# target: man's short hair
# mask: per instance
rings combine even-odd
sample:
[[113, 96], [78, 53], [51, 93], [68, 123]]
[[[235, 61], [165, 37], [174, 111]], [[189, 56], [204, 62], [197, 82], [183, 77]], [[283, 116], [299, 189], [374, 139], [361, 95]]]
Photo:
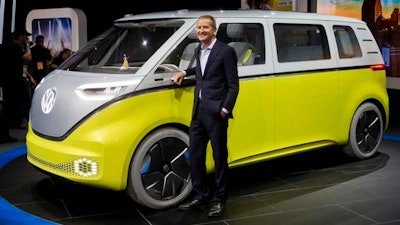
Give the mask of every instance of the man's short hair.
[[42, 35], [37, 35], [35, 39], [35, 41], [36, 43], [40, 41], [43, 41], [44, 40], [44, 36]]

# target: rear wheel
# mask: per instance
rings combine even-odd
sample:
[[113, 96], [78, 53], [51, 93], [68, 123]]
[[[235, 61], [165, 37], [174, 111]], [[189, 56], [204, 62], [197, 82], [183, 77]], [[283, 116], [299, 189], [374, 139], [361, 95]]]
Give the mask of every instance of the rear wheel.
[[377, 106], [371, 103], [364, 103], [358, 107], [353, 117], [350, 128], [348, 144], [344, 147], [344, 151], [347, 155], [361, 159], [364, 159], [370, 157], [375, 154], [379, 145], [382, 140], [383, 134], [383, 128], [384, 126], [381, 112], [380, 111]]
[[137, 202], [147, 207], [158, 209], [174, 206], [186, 198], [190, 193], [192, 189], [190, 174], [188, 145], [189, 147], [189, 136], [184, 132], [175, 128], [170, 127], [157, 130], [146, 137], [138, 147], [131, 162], [127, 187], [127, 193]]

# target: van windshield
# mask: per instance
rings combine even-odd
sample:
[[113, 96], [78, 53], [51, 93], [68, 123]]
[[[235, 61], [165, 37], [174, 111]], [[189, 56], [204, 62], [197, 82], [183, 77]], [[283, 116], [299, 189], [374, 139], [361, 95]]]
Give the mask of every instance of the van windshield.
[[143, 21], [139, 23], [132, 23], [130, 22], [114, 26], [90, 41], [83, 47], [76, 52], [61, 65], [59, 69], [63, 70], [89, 72], [119, 74], [134, 74], [166, 41], [173, 34], [182, 26], [183, 22], [174, 20], [173, 22], [159, 21]]

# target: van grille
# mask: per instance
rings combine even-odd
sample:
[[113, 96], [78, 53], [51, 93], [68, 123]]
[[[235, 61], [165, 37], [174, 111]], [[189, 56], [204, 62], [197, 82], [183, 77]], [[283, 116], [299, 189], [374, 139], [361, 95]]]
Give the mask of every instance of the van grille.
[[[84, 161], [83, 163], [81, 159], [79, 159], [63, 163], [57, 164], [52, 163], [41, 159], [37, 157], [36, 157], [29, 152], [27, 154], [30, 159], [41, 165], [46, 168], [47, 171], [53, 173], [49, 170], [51, 170], [57, 173], [57, 175], [72, 178], [74, 177], [82, 179], [83, 178], [89, 178], [93, 179], [94, 178], [99, 177], [99, 171], [100, 171], [99, 167], [100, 163], [95, 160], [91, 159], [90, 162]], [[96, 165], [96, 168], [94, 169], [93, 165]], [[79, 161], [79, 165], [77, 166], [78, 161]]]

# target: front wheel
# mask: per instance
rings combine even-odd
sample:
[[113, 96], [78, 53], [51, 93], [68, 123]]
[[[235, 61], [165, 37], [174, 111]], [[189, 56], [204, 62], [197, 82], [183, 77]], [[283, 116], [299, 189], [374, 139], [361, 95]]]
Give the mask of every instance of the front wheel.
[[137, 202], [149, 208], [160, 209], [173, 206], [184, 200], [190, 193], [192, 189], [190, 175], [189, 154], [188, 150], [189, 142], [189, 138], [188, 134], [176, 128], [169, 127], [167, 128], [162, 128], [153, 132], [143, 140], [136, 150], [131, 161], [127, 189], [128, 195]]
[[380, 111], [377, 106], [371, 103], [365, 103], [360, 105], [353, 116], [350, 128], [349, 135], [349, 139], [347, 144], [344, 148], [344, 152], [351, 157], [355, 157], [359, 159], [363, 159], [368, 158], [375, 154], [379, 145], [382, 140], [383, 134], [383, 128], [384, 126], [381, 112]]

